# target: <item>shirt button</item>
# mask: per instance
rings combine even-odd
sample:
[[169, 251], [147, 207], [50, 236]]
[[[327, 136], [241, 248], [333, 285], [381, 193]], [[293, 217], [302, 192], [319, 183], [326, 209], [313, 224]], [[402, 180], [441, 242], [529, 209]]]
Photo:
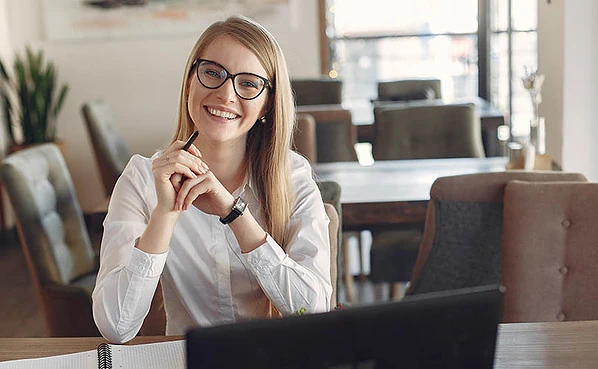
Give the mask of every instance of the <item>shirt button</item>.
[[563, 220], [561, 224], [564, 228], [569, 228], [571, 225], [571, 221], [567, 219], [565, 220]]
[[561, 275], [564, 275], [568, 273], [568, 268], [565, 266], [561, 266], [563, 267], [559, 268], [559, 273], [560, 271]]
[[556, 316], [557, 320], [562, 321], [565, 319], [565, 314], [563, 312], [559, 312]]
[[139, 266], [138, 269], [140, 272], [143, 272], [144, 268], [143, 266]]

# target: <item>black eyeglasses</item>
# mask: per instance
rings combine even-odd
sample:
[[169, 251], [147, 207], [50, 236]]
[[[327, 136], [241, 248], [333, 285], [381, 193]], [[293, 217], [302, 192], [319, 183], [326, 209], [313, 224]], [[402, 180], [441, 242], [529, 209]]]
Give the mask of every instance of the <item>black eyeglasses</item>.
[[272, 85], [268, 79], [253, 73], [245, 73], [231, 74], [221, 65], [213, 61], [202, 59], [198, 59], [193, 63], [196, 68], [196, 74], [199, 81], [203, 86], [209, 89], [216, 89], [222, 86], [229, 78], [232, 80], [235, 93], [241, 98], [247, 100], [251, 100], [257, 98], [267, 86], [272, 92]]

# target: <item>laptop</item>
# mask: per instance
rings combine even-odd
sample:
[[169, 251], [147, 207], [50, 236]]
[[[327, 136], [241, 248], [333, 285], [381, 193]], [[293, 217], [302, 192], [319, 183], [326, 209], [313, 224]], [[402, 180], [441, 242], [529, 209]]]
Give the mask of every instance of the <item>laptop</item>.
[[346, 369], [426, 368], [492, 369], [502, 301], [502, 290], [500, 286], [484, 286], [457, 290], [410, 296], [398, 302], [350, 308], [324, 313], [265, 320], [258, 320], [204, 328], [192, 328], [187, 335], [187, 369], [240, 369], [295, 369]]

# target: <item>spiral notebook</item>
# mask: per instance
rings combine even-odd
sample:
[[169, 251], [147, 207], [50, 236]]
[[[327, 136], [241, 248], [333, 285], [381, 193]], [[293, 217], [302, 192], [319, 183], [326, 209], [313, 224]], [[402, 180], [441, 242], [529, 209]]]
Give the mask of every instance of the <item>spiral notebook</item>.
[[73, 369], [134, 369], [138, 368], [149, 369], [186, 369], [185, 340], [135, 345], [124, 345], [100, 344], [97, 349], [78, 353], [41, 358], [0, 362], [0, 369]]

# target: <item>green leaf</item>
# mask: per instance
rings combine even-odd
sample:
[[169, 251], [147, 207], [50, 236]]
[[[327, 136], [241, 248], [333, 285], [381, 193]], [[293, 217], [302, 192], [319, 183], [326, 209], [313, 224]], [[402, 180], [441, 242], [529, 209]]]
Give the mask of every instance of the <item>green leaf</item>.
[[61, 109], [65, 98], [67, 94], [69, 89], [68, 85], [63, 85], [60, 92], [59, 96], [53, 111], [53, 115], [56, 117]]
[[13, 125], [11, 113], [11, 105], [6, 95], [3, 95], [3, 109], [5, 120], [6, 125], [6, 129], [10, 137], [11, 141], [11, 142], [15, 142]]

